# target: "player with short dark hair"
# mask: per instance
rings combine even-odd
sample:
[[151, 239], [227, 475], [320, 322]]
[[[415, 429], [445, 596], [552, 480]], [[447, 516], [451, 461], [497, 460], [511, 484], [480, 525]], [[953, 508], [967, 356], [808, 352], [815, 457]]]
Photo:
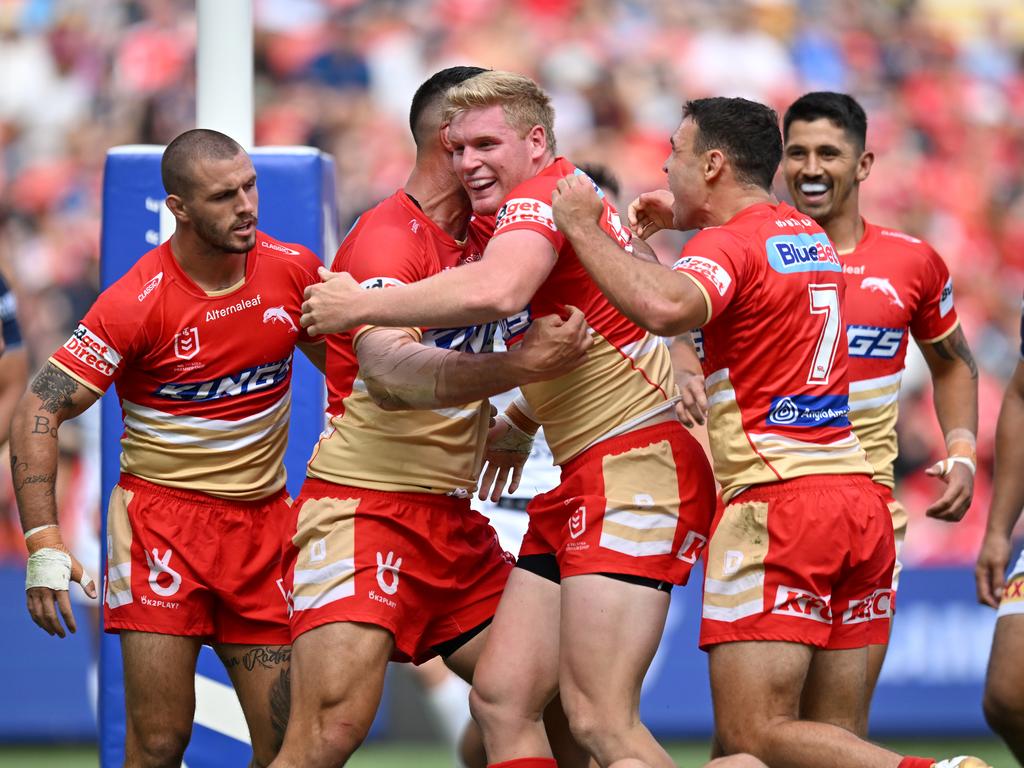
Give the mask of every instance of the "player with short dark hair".
[[[717, 733], [726, 753], [749, 752], [776, 768], [933, 768], [932, 759], [901, 756], [865, 741], [843, 727], [800, 719], [801, 700], [819, 686], [847, 706], [863, 697], [868, 645], [887, 635], [889, 616], [870, 610], [876, 588], [890, 579], [895, 555], [888, 509], [869, 478], [873, 471], [851, 430], [848, 414], [848, 358], [843, 336], [842, 301], [845, 288], [840, 260], [824, 232], [811, 218], [774, 199], [765, 163], [778, 164], [782, 145], [775, 111], [744, 99], [711, 98], [687, 102], [664, 168], [671, 190], [646, 193], [630, 206], [630, 221], [644, 237], [663, 228], [699, 229], [671, 270], [635, 260], [601, 232], [602, 207], [590, 187], [571, 175], [559, 182], [553, 205], [556, 222], [602, 290], [629, 318], [660, 335], [674, 335], [701, 326], [712, 454], [726, 507], [716, 516], [707, 551], [701, 644], [708, 652]], [[808, 679], [813, 659], [827, 653], [829, 674]], [[963, 757], [937, 763], [940, 768], [973, 764]], [[703, 133], [706, 123], [715, 127], [715, 139]], [[753, 136], [742, 154], [732, 149]]]
[[[905, 233], [865, 221], [859, 211], [859, 192], [872, 167], [875, 155], [866, 149], [867, 117], [858, 102], [846, 93], [816, 92], [799, 97], [787, 110], [783, 119], [785, 145], [782, 172], [796, 208], [815, 219], [824, 229], [840, 258], [846, 285], [844, 319], [849, 356], [850, 384], [850, 420], [874, 470], [873, 479], [885, 498], [893, 520], [897, 557], [891, 585], [881, 584], [873, 609], [893, 614], [901, 566], [899, 556], [908, 523], [907, 512], [893, 495], [898, 399], [909, 338], [913, 336], [931, 372], [935, 412], [944, 436], [948, 456], [927, 471], [946, 483], [945, 491], [925, 512], [931, 517], [956, 522], [967, 512], [973, 495], [977, 422], [977, 369], [955, 309], [952, 279], [943, 260], [926, 242]], [[863, 736], [867, 732], [869, 704], [887, 651], [887, 639], [869, 647], [868, 692], [854, 730]], [[828, 718], [835, 712], [835, 698], [827, 693], [824, 700], [804, 700], [805, 714], [813, 719]]]
[[57, 521], [54, 490], [60, 424], [91, 406], [114, 383], [124, 417], [120, 478], [109, 499], [104, 622], [107, 631], [120, 633], [127, 713], [125, 764], [135, 766], [179, 765], [191, 732], [195, 705], [194, 672], [201, 643], [211, 644], [227, 667], [250, 728], [254, 765], [268, 765], [279, 745], [288, 710], [274, 707], [275, 692], [286, 676], [290, 652], [287, 607], [279, 586], [281, 547], [289, 517], [283, 460], [289, 430], [291, 364], [296, 345], [323, 369], [322, 344], [298, 325], [304, 287], [317, 280], [318, 258], [303, 246], [280, 242], [257, 229], [258, 201], [255, 170], [247, 153], [228, 136], [200, 128], [180, 135], [167, 148], [164, 165], [171, 188], [165, 202], [177, 221], [170, 240], [145, 254], [124, 276], [102, 293], [67, 342], [53, 354], [22, 399], [10, 432], [12, 474], [29, 553], [26, 581], [28, 608], [33, 620], [52, 635], [76, 628], [68, 597], [69, 578], [95, 598], [95, 585], [65, 547]]

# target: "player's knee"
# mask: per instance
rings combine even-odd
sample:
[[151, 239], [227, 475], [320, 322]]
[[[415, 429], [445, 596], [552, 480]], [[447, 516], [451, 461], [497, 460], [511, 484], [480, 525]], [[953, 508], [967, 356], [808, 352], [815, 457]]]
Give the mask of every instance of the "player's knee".
[[330, 756], [331, 760], [340, 765], [358, 749], [368, 735], [370, 722], [352, 722], [336, 716], [321, 720], [320, 737], [324, 749]]
[[1003, 734], [1007, 732], [1018, 732], [1024, 722], [1024, 695], [1019, 691], [1014, 690], [1014, 686], [996, 681], [991, 675], [986, 684], [983, 700], [983, 709], [986, 720], [992, 729], [998, 733]]
[[606, 755], [610, 752], [613, 744], [621, 742], [624, 731], [630, 727], [631, 722], [626, 711], [614, 711], [578, 693], [573, 694], [563, 689], [562, 702], [573, 738], [585, 749], [592, 754]]
[[126, 749], [127, 753], [134, 756], [133, 763], [144, 768], [178, 768], [181, 764], [190, 736], [190, 729], [183, 727], [172, 727], [156, 728], [136, 727], [131, 729], [132, 734]]
[[469, 704], [471, 716], [485, 731], [493, 727], [500, 728], [502, 720], [506, 717], [499, 699], [489, 687], [475, 680], [470, 690], [469, 697]]
[[[762, 753], [765, 741], [768, 736], [768, 729], [764, 723], [741, 718], [722, 718], [716, 725], [716, 734], [724, 752], [731, 757], [736, 757], [746, 753], [755, 754]], [[733, 764], [726, 764], [731, 768]]]

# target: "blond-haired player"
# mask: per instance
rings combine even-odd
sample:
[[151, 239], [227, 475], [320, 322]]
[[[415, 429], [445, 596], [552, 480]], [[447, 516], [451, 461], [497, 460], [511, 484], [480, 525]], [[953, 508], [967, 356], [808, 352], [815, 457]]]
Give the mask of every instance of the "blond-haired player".
[[[560, 485], [529, 504], [530, 523], [475, 676], [471, 705], [482, 727], [490, 765], [522, 768], [555, 766], [539, 717], [542, 710], [559, 690], [574, 735], [602, 766], [630, 757], [660, 768], [674, 765], [640, 720], [638, 709], [641, 682], [660, 640], [672, 586], [684, 584], [703, 546], [714, 504], [714, 486], [704, 453], [675, 417], [676, 391], [667, 347], [616, 311], [587, 276], [576, 253], [554, 224], [549, 203], [557, 181], [576, 167], [556, 155], [551, 101], [531, 79], [510, 73], [488, 71], [449, 92], [449, 133], [456, 171], [477, 214], [496, 214], [495, 232], [480, 261], [412, 285], [375, 294], [359, 291], [353, 280], [340, 275], [313, 289], [304, 321], [311, 327], [334, 331], [362, 323], [448, 325], [491, 320], [525, 310], [526, 320], [571, 306], [582, 309], [595, 342], [584, 365], [553, 381], [523, 387], [526, 405], [505, 414], [518, 428], [529, 433], [540, 423], [562, 472]], [[612, 206], [602, 199], [602, 227], [607, 236], [629, 248], [631, 237]]]

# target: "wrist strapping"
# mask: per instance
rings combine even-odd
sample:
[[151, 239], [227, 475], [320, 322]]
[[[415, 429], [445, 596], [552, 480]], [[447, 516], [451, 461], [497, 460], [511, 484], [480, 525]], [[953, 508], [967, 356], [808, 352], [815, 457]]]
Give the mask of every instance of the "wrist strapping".
[[496, 418], [506, 424], [508, 428], [503, 435], [488, 447], [493, 450], [511, 452], [529, 455], [532, 450], [534, 435], [528, 433], [519, 428], [505, 413], [499, 413]]
[[973, 476], [976, 474], [976, 463], [971, 457], [958, 455], [952, 455], [935, 463], [932, 468], [938, 470], [939, 474], [944, 477], [950, 473], [955, 464], [961, 464], [967, 467]]
[[71, 558], [68, 553], [52, 548], [43, 548], [31, 554], [28, 559], [26, 570], [26, 590], [37, 587], [43, 587], [58, 591], [68, 591], [71, 573]]
[[37, 526], [30, 529], [24, 532], [24, 538], [26, 541], [31, 537], [37, 533], [43, 530], [50, 528], [56, 528], [59, 526], [56, 524], [44, 524], [46, 525]]

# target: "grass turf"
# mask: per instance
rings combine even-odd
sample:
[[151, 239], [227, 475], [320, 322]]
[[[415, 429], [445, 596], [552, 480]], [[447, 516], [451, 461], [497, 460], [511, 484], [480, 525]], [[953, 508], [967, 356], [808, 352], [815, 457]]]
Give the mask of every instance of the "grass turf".
[[[452, 768], [453, 762], [446, 749], [433, 743], [424, 744], [370, 743], [363, 747], [347, 764], [352, 768]], [[96, 748], [92, 746], [62, 747], [20, 747], [0, 747], [0, 768], [96, 768], [98, 761]], [[1012, 768], [1017, 764], [1003, 745], [995, 740], [957, 740], [951, 741], [929, 740], [885, 741], [885, 745], [903, 753], [942, 758], [960, 754], [973, 754], [986, 760], [996, 768]], [[667, 747], [675, 762], [682, 768], [697, 768], [707, 760], [707, 744], [699, 742], [669, 743]]]

